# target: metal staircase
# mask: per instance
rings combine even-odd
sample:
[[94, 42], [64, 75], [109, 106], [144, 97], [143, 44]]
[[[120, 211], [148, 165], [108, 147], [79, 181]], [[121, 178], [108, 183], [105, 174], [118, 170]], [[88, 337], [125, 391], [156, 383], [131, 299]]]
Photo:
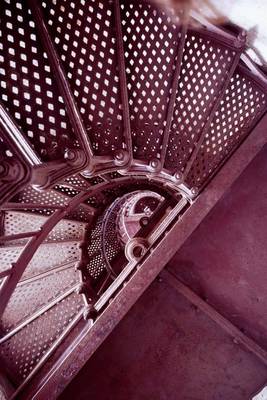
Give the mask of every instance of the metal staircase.
[[[250, 59], [246, 52], [246, 33], [232, 24], [216, 27], [186, 6], [175, 10], [149, 1], [127, 1], [3, 0], [0, 10], [0, 177], [1, 184], [0, 239], [1, 318], [0, 331], [0, 399], [40, 399], [55, 398], [120, 319], [130, 290], [133, 299], [143, 291], [146, 285], [133, 286], [133, 281], [140, 271], [147, 271], [147, 284], [153, 280], [154, 272], [149, 275], [149, 261], [165, 242], [165, 255], [156, 261], [161, 269], [173, 253], [171, 234], [187, 216], [210, 181], [256, 127], [267, 110], [267, 79], [263, 70]], [[80, 344], [85, 342], [92, 350], [83, 353]]]

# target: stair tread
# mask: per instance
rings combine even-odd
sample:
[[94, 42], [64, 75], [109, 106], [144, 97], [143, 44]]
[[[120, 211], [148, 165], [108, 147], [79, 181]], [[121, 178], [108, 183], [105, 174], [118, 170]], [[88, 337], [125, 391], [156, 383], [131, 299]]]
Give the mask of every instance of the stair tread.
[[[6, 236], [21, 233], [36, 231], [38, 231], [47, 220], [47, 216], [37, 215], [32, 213], [13, 211], [5, 211], [4, 224], [4, 235]], [[65, 219], [62, 219], [50, 232], [46, 237], [45, 242], [51, 242], [56, 241], [56, 242], [68, 240], [75, 240], [79, 241], [83, 239], [83, 237], [87, 224], [83, 222], [73, 221]], [[10, 241], [11, 245], [18, 244], [16, 245], [28, 243], [29, 238], [23, 238]]]
[[152, 159], [159, 158], [170, 96], [173, 75], [175, 67], [175, 61], [180, 40], [181, 24], [181, 16], [179, 12], [176, 13], [172, 10], [168, 13], [162, 8], [147, 2], [137, 2], [137, 7], [132, 7], [132, 2], [121, 0], [121, 7], [122, 32], [124, 40], [124, 47], [127, 82], [128, 86], [129, 108], [132, 134], [133, 154], [134, 159], [146, 161]]
[[15, 382], [20, 383], [29, 374], [39, 361], [49, 350], [53, 344], [64, 331], [77, 314], [84, 307], [82, 297], [74, 292], [58, 303], [52, 308], [33, 321], [5, 342], [0, 345], [0, 355], [6, 367], [10, 371]]
[[[43, 191], [38, 191], [33, 188], [29, 186], [19, 193], [13, 200], [13, 202], [21, 203], [25, 204], [30, 203], [43, 204], [45, 208], [41, 209], [31, 210], [37, 214], [46, 215], [50, 215], [54, 212], [49, 209], [49, 205], [63, 207], [67, 205], [71, 201], [70, 197], [62, 193], [52, 189], [47, 190]], [[70, 212], [66, 215], [66, 219], [69, 219], [82, 222], [91, 222], [91, 215], [86, 205], [80, 204], [74, 210]]]
[[[74, 8], [64, 2], [59, 2], [52, 4], [48, 2], [42, 2], [44, 17], [49, 23], [49, 28], [52, 39], [56, 37], [59, 26], [62, 33], [55, 42], [55, 46], [62, 62], [70, 85], [89, 136], [95, 156], [112, 156], [116, 150], [121, 149], [125, 142], [122, 117], [120, 91], [118, 86], [119, 80], [117, 66], [118, 58], [116, 44], [116, 33], [114, 25], [114, 16], [113, 3], [104, 1], [96, 13], [94, 8], [84, 3], [80, 3]], [[81, 27], [84, 44], [93, 40], [93, 46], [86, 45], [86, 62], [79, 63], [79, 79], [74, 79], [72, 65], [77, 65], [77, 60], [85, 60], [85, 56], [75, 45], [76, 20], [81, 15], [87, 15]], [[61, 18], [67, 18], [71, 28], [64, 26], [59, 22]], [[104, 58], [102, 53], [108, 49], [108, 54]], [[74, 18], [68, 19], [70, 11]], [[111, 136], [112, 131], [117, 133]], [[67, 39], [67, 35], [72, 38]], [[97, 110], [100, 105], [101, 109]]]
[[187, 183], [190, 187], [194, 186], [201, 187], [207, 179], [221, 162], [229, 155], [232, 149], [246, 137], [252, 127], [261, 117], [267, 106], [267, 93], [261, 88], [256, 86], [251, 78], [249, 73], [239, 67], [238, 66], [223, 97], [212, 121], [210, 128], [202, 145], [201, 150], [198, 154], [192, 166], [189, 174], [187, 178]]
[[[28, 265], [22, 277], [24, 279], [49, 270], [55, 267], [71, 261], [79, 261], [80, 255], [79, 242], [73, 241], [68, 242], [52, 243], [45, 243], [41, 244]], [[22, 252], [25, 246], [10, 246], [8, 247], [1, 247], [0, 256], [0, 272], [6, 269], [11, 263], [15, 263]]]
[[40, 277], [32, 281], [24, 283], [16, 287], [15, 291], [14, 291], [6, 308], [1, 320], [1, 331], [3, 335], [15, 328], [15, 326], [23, 321], [41, 308], [66, 291], [79, 283], [79, 275], [75, 270], [74, 264], [73, 266], [60, 271], [55, 271], [49, 275]]
[[[17, 122], [22, 131], [40, 158], [44, 162], [57, 159], [64, 161], [64, 151], [67, 146], [72, 147], [73, 132], [60, 91], [42, 45], [38, 37], [36, 26], [31, 15], [28, 11], [28, 4], [20, 0], [17, 7], [7, 3], [0, 11], [4, 27], [13, 20], [12, 31], [3, 28], [1, 39], [1, 49], [0, 54], [2, 59], [1, 64], [3, 69], [8, 71], [12, 68], [12, 73], [8, 74], [10, 78], [8, 85], [2, 86], [1, 97], [9, 112]], [[16, 64], [21, 66], [20, 70], [11, 67]], [[29, 96], [29, 84], [32, 89]]]
[[183, 172], [196, 142], [197, 142], [213, 106], [214, 105], [233, 62], [234, 62], [236, 51], [227, 48], [214, 40], [206, 40], [203, 34], [189, 30], [186, 37], [179, 81], [169, 139], [165, 163], [165, 167], [170, 170]]
[[73, 188], [80, 191], [85, 191], [89, 189], [90, 189], [91, 185], [90, 182], [89, 182], [79, 174], [65, 178], [64, 182], [61, 183], [63, 184], [68, 185]]

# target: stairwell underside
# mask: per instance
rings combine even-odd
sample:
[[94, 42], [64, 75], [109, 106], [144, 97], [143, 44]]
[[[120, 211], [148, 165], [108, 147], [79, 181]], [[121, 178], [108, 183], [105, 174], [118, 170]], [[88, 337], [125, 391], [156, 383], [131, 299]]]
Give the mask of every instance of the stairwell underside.
[[[55, 339], [47, 351], [46, 338], [43, 342], [42, 357], [36, 351], [34, 365], [29, 365], [26, 352], [32, 343], [18, 339], [18, 356], [24, 354], [21, 369], [13, 362], [14, 397], [37, 399], [55, 399], [144, 291], [248, 164], [266, 143], [267, 80], [263, 69], [252, 62], [247, 55], [245, 31], [230, 24], [220, 28], [213, 26], [185, 7], [178, 11], [162, 9], [152, 2], [118, 0], [103, 2], [55, 2], [31, 0], [13, 3], [6, 0], [0, 16], [3, 20], [0, 54], [0, 129], [1, 231], [0, 242], [2, 260], [8, 260], [7, 266], [1, 266], [0, 313], [3, 317], [1, 329], [11, 323], [17, 310], [10, 310], [12, 297], [40, 276], [40, 285], [54, 267], [59, 276], [72, 266], [73, 281], [63, 294], [56, 285], [56, 297], [36, 310], [0, 339], [0, 350], [11, 367], [14, 353], [8, 337], [25, 332], [33, 324], [31, 334], [34, 339], [40, 315], [49, 320]], [[61, 325], [57, 315], [64, 315], [64, 302], [70, 296], [71, 323], [67, 312]], [[26, 227], [24, 233], [18, 221]], [[62, 327], [63, 335], [57, 335]]]

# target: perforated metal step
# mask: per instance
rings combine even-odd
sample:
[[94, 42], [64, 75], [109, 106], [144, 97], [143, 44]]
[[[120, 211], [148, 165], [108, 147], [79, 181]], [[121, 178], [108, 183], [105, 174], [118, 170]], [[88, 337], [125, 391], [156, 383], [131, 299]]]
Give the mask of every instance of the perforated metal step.
[[266, 110], [267, 102], [267, 97], [266, 90], [262, 84], [255, 82], [253, 76], [249, 70], [239, 65], [232, 77], [228, 86], [211, 122], [210, 128], [206, 134], [203, 143], [189, 172], [187, 179], [187, 185], [192, 186], [202, 187], [214, 173], [220, 164], [225, 161], [236, 147], [248, 134], [251, 129], [262, 116]]
[[42, 310], [45, 306], [48, 307], [56, 298], [65, 294], [70, 289], [75, 287], [79, 282], [79, 277], [74, 264], [73, 264], [63, 269], [51, 270], [50, 274], [45, 274], [42, 276], [38, 276], [34, 279], [27, 280], [18, 285], [14, 292], [2, 317], [0, 330], [3, 336], [30, 317], [35, 313]]
[[0, 355], [6, 366], [12, 375], [13, 380], [18, 383], [25, 379], [42, 358], [51, 348], [68, 327], [75, 319], [83, 307], [83, 300], [78, 294], [73, 293], [68, 296], [56, 304], [48, 311], [40, 316], [6, 341], [0, 345]]
[[[47, 221], [47, 217], [30, 213], [22, 212], [10, 211], [5, 211], [4, 216], [4, 224], [3, 235], [6, 236], [17, 235], [15, 234], [23, 233], [32, 232], [40, 230], [45, 222]], [[59, 242], [68, 240], [75, 241], [81, 241], [83, 238], [86, 226], [86, 223], [83, 223], [75, 221], [65, 220], [61, 220], [50, 232], [47, 236], [45, 240], [47, 242]], [[16, 245], [26, 244], [29, 239], [27, 238], [21, 239], [10, 240], [7, 244]]]
[[[35, 190], [33, 187], [29, 186], [19, 193], [12, 201], [17, 203], [28, 204], [28, 203], [33, 204], [43, 205], [42, 208], [35, 209], [33, 208], [28, 210], [30, 211], [44, 215], [52, 215], [54, 206], [63, 207], [68, 204], [70, 196], [59, 191], [51, 189], [50, 190], [42, 191]], [[72, 212], [66, 214], [66, 218], [69, 218], [73, 220], [84, 222], [91, 222], [91, 210], [82, 204], [81, 204]], [[52, 209], [49, 209], [49, 205], [52, 206]], [[71, 189], [68, 191], [71, 192]]]
[[[80, 255], [79, 242], [73, 241], [68, 242], [54, 243], [50, 243], [42, 244], [38, 249], [34, 255], [27, 268], [22, 278], [27, 278], [46, 271], [61, 265], [64, 263], [79, 261]], [[3, 271], [13, 263], [17, 261], [25, 246], [10, 246], [8, 247], [2, 247], [0, 253], [0, 272]]]
[[22, 1], [13, 2], [5, 1], [1, 11], [1, 45], [0, 49], [1, 65], [0, 73], [1, 79], [1, 100], [26, 136], [41, 160], [46, 161], [64, 158], [64, 150], [68, 147], [77, 146], [77, 141], [73, 139], [73, 132], [62, 96], [54, 77], [50, 62], [47, 58], [47, 53], [40, 42], [36, 27], [26, 2]]

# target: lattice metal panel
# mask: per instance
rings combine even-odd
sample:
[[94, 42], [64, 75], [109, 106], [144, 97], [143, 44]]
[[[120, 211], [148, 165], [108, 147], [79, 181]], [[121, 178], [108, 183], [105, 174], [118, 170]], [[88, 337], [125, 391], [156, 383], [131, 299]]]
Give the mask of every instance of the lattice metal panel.
[[88, 190], [90, 187], [91, 186], [89, 182], [87, 182], [87, 180], [80, 175], [78, 173], [77, 175], [71, 176], [67, 178], [66, 178], [64, 182], [67, 184], [69, 184], [74, 187], [78, 189], [76, 190]]
[[106, 265], [104, 260], [102, 256], [101, 249], [102, 244], [101, 235], [103, 219], [101, 215], [98, 219], [95, 225], [92, 229], [90, 233], [90, 237], [88, 239], [89, 242], [87, 248], [87, 253], [89, 258], [89, 262], [87, 264], [86, 269], [89, 274], [92, 278], [97, 279], [102, 273], [106, 269]]
[[234, 59], [235, 52], [222, 45], [218, 44], [215, 40], [209, 39], [202, 34], [189, 30], [186, 38], [179, 82], [174, 109], [165, 163], [165, 167], [172, 171], [183, 171], [190, 156], [206, 122], [213, 105], [214, 105]]
[[86, 267], [88, 273], [93, 279], [97, 279], [106, 269], [106, 266], [103, 258], [101, 253], [100, 252], [96, 254], [94, 254], [94, 255], [90, 261], [88, 263]]
[[67, 262], [74, 261], [78, 261], [80, 257], [79, 243], [75, 242], [63, 242], [61, 243], [50, 243], [44, 244], [39, 247], [32, 260], [28, 266], [23, 276], [23, 278], [35, 275], [38, 273], [44, 272], [53, 268], [61, 265]]
[[3, 0], [0, 10], [1, 27], [0, 32], [1, 36], [0, 45], [0, 75], [1, 99], [42, 160], [46, 161], [61, 158], [66, 147], [77, 146], [62, 98], [59, 92], [45, 52], [40, 43], [36, 29], [26, 2], [22, 0]]
[[16, 287], [1, 319], [1, 329], [2, 333], [6, 333], [12, 329], [18, 324], [38, 310], [42, 307], [46, 305], [56, 297], [73, 287], [77, 283], [79, 277], [73, 266], [63, 270], [54, 272], [46, 276], [41, 277], [32, 281], [24, 283]]
[[246, 136], [260, 117], [267, 107], [267, 94], [261, 89], [244, 69], [238, 68], [234, 75], [215, 115], [208, 133], [187, 178], [187, 185], [201, 187], [207, 179], [215, 170], [218, 166], [230, 153]]
[[[72, 215], [72, 218], [81, 219], [90, 222], [91, 218], [91, 214], [92, 210], [88, 205], [92, 206], [90, 207], [98, 208], [99, 200], [102, 196], [100, 192], [97, 196], [90, 196], [88, 199], [84, 200], [83, 204], [79, 205], [76, 209], [72, 211], [68, 215]], [[80, 193], [81, 192], [71, 187], [66, 186], [60, 184], [55, 186], [54, 189], [58, 192], [63, 194], [70, 198], [74, 197]]]
[[[78, 247], [78, 242], [65, 242], [60, 243], [49, 243], [43, 244], [39, 247], [25, 271], [22, 278], [26, 278], [50, 270], [55, 267], [63, 264], [67, 262], [78, 261], [80, 257], [80, 250]], [[11, 263], [16, 262], [18, 258], [24, 247], [22, 246], [11, 246], [7, 247], [1, 247], [0, 256], [0, 272], [10, 267]]]
[[49, 210], [49, 205], [63, 207], [67, 205], [69, 199], [65, 196], [61, 195], [61, 194], [54, 191], [43, 191], [41, 192], [34, 189], [30, 185], [17, 195], [15, 197], [13, 200], [14, 202], [26, 204], [28, 203], [33, 204], [42, 204], [44, 207], [41, 209], [30, 209], [34, 212], [46, 215], [50, 215], [55, 211], [50, 209]]
[[[118, 254], [122, 252], [124, 248], [124, 244], [122, 244], [120, 239], [119, 232], [119, 224], [118, 226], [119, 213], [123, 205], [127, 199], [125, 198], [123, 199], [119, 199], [112, 204], [105, 214], [103, 220], [103, 225], [101, 229], [102, 237], [102, 248], [101, 248], [104, 259], [110, 264]], [[131, 196], [128, 194], [127, 198]]]
[[122, 1], [121, 6], [122, 29], [123, 33], [127, 79], [128, 83], [129, 101], [133, 147], [133, 154], [135, 158], [144, 160], [160, 157], [160, 149], [168, 104], [180, 34], [180, 20], [177, 14], [168, 13], [146, 2], [134, 1], [136, 2]]
[[1, 272], [9, 268], [10, 268], [11, 264], [17, 260], [22, 251], [24, 247], [22, 245], [21, 247], [15, 246], [11, 246], [9, 247], [0, 247], [0, 272]]
[[111, 217], [105, 226], [105, 230], [104, 235], [105, 240], [104, 244], [105, 248], [105, 252], [107, 259], [111, 262], [119, 253], [123, 251], [123, 247], [119, 240], [117, 231], [117, 227], [115, 224], [117, 215], [112, 215], [115, 217], [113, 218]]
[[41, 358], [46, 353], [56, 340], [64, 331], [83, 306], [83, 301], [81, 296], [75, 293], [73, 293], [37, 319], [28, 325], [22, 330], [5, 342], [0, 347], [0, 353], [5, 363], [13, 374], [13, 378], [16, 380], [23, 380], [30, 372]]
[[112, 1], [83, 0], [66, 2], [62, 0], [57, 1], [45, 0], [42, 4], [46, 20], [59, 55], [63, 63], [65, 71], [90, 138], [95, 155], [109, 156], [113, 154], [115, 150], [126, 146], [123, 133], [123, 126], [117, 64], [118, 57], [116, 47], [114, 13], [114, 6]]
[[[54, 190], [38, 191], [29, 186], [17, 195], [14, 199], [15, 202], [24, 203], [42, 204], [44, 207], [41, 209], [31, 209], [32, 212], [41, 214], [46, 215], [50, 215], [55, 211], [49, 210], [49, 205], [63, 207], [69, 203], [70, 199], [68, 196]], [[77, 207], [71, 212], [66, 215], [66, 218], [70, 218], [74, 220], [85, 222], [90, 222], [91, 218], [88, 212], [88, 209], [84, 208], [82, 204]]]
[[[11, 211], [5, 211], [4, 230], [4, 235], [10, 235], [20, 233], [35, 231], [39, 230], [46, 221], [48, 217], [44, 217], [39, 215], [35, 215], [31, 213], [27, 213]], [[67, 220], [61, 220], [51, 231], [48, 235], [45, 240], [50, 242], [53, 241], [75, 240], [79, 241], [82, 240], [86, 225], [86, 224], [79, 222]], [[11, 242], [12, 245], [17, 244], [22, 244], [26, 243], [29, 239], [18, 239]]]
[[80, 193], [80, 191], [71, 187], [66, 186], [59, 184], [61, 185], [56, 185], [54, 188], [57, 192], [65, 194], [68, 197], [74, 197]]

